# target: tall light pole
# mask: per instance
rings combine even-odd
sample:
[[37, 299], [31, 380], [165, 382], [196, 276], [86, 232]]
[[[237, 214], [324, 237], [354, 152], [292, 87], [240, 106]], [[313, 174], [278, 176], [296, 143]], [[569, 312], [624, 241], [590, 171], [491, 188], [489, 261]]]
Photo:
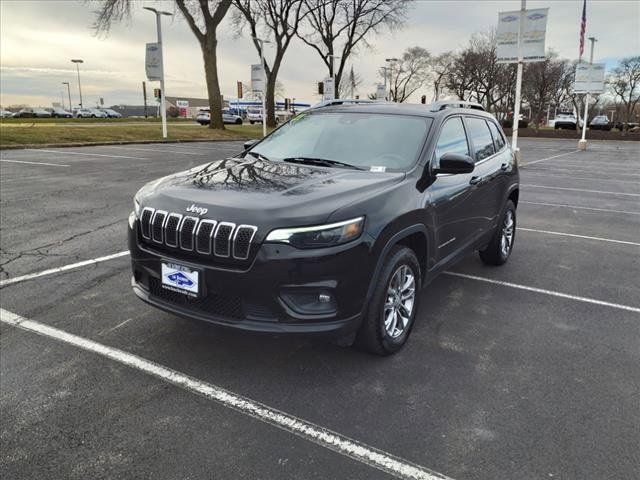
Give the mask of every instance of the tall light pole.
[[[585, 107], [583, 123], [581, 140], [579, 142], [579, 149], [586, 150], [587, 145], [586, 136], [586, 131], [588, 116], [588, 109], [590, 98], [590, 94], [588, 90], [585, 97]], [[590, 54], [590, 59], [589, 63], [590, 67], [590, 74], [593, 65], [594, 45], [597, 40], [595, 37], [588, 37], [591, 43]]]
[[520, 162], [520, 154], [517, 145], [519, 128], [521, 95], [521, 88], [523, 72], [522, 36], [523, 34], [524, 18], [526, 14], [526, 0], [521, 0], [521, 7], [518, 26], [518, 59], [516, 77], [516, 87], [514, 103], [514, 107], [512, 129], [512, 148], [513, 152], [516, 156], [516, 161]]
[[163, 45], [162, 47], [161, 19], [161, 15], [172, 16], [172, 13], [164, 11], [160, 11], [151, 7], [143, 7], [143, 8], [152, 12], [156, 15], [157, 39], [158, 47], [160, 51], [160, 60], [161, 58], [160, 67], [161, 72], [160, 79], [160, 103], [162, 123], [162, 128], [163, 138], [167, 139], [167, 125], [166, 114], [165, 97], [164, 74]]
[[81, 90], [81, 86], [79, 70], [79, 64], [84, 63], [82, 59], [71, 59], [71, 62], [76, 64], [77, 70], [78, 83], [79, 93], [79, 105], [81, 109], [83, 107], [83, 103]]
[[256, 37], [252, 37], [255, 41], [259, 43], [260, 47], [260, 59], [263, 72], [263, 82], [262, 101], [262, 115], [263, 133], [263, 137], [267, 136], [266, 135], [266, 93], [267, 83], [266, 70], [264, 60], [264, 44], [272, 42]]
[[72, 114], [72, 108], [70, 92], [70, 86], [69, 82], [62, 82], [62, 84], [67, 86], [69, 103], [69, 110]]
[[341, 58], [340, 56], [329, 54], [328, 57], [330, 58], [331, 72], [333, 83], [333, 91], [334, 89], [333, 95], [334, 99], [337, 98], [338, 89], [336, 83], [336, 76], [334, 64], [334, 60], [337, 58]]

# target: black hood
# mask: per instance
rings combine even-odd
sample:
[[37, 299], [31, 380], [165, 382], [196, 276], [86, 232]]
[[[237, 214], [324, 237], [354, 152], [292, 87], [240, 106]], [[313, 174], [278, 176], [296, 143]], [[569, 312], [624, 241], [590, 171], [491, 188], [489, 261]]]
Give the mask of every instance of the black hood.
[[366, 171], [337, 168], [328, 168], [254, 159], [233, 158], [217, 161], [165, 177], [147, 185], [139, 192], [138, 199], [143, 207], [150, 207], [185, 214], [185, 209], [193, 204], [208, 211], [200, 217], [263, 226], [276, 227], [323, 223], [333, 211], [362, 199], [403, 179], [405, 173], [377, 173]]

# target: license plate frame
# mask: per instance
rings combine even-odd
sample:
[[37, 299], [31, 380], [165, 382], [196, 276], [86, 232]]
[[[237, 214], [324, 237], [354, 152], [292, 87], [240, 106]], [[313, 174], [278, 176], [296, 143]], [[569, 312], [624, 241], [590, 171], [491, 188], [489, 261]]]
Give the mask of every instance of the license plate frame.
[[171, 262], [161, 261], [161, 286], [162, 288], [194, 298], [200, 297], [202, 289], [201, 280], [202, 276], [200, 270]]

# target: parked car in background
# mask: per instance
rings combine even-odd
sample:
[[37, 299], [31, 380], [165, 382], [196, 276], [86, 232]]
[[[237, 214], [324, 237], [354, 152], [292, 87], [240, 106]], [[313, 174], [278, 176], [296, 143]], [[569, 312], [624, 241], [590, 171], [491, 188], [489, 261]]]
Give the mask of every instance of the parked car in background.
[[[576, 116], [572, 114], [558, 114], [553, 120], [553, 125], [554, 129], [576, 129]], [[582, 127], [584, 122], [580, 118], [579, 123], [580, 127]]]
[[120, 113], [112, 109], [108, 108], [99, 108], [100, 111], [106, 114], [108, 118], [121, 118], [122, 116]]
[[96, 108], [78, 108], [74, 110], [74, 116], [77, 118], [107, 118], [107, 114], [103, 112]]
[[53, 107], [51, 108], [47, 108], [46, 110], [50, 113], [52, 117], [57, 118], [72, 118], [73, 114], [72, 113], [67, 111], [60, 107]]
[[248, 108], [247, 111], [247, 120], [251, 123], [249, 124], [260, 123], [262, 122], [262, 109], [258, 108]]
[[602, 130], [609, 131], [612, 129], [612, 125], [606, 115], [599, 115], [594, 117], [589, 124], [589, 128], [592, 130]]
[[36, 116], [32, 108], [24, 108], [16, 112], [13, 116], [16, 118], [35, 118]]
[[10, 118], [14, 116], [14, 113], [10, 111], [4, 110], [0, 110], [0, 118]]
[[[239, 116], [231, 113], [228, 108], [222, 109], [222, 119], [225, 124], [233, 124], [242, 125], [242, 118]], [[196, 117], [196, 121], [202, 125], [208, 125], [210, 122], [210, 108], [201, 108], [198, 112]]]

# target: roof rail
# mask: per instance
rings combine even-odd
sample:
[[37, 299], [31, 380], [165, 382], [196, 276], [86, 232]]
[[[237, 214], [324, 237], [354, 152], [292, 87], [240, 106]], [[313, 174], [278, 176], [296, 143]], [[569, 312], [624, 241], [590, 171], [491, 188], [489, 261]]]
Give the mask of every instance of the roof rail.
[[446, 100], [435, 102], [429, 105], [430, 111], [435, 112], [443, 110], [447, 108], [465, 108], [478, 110], [485, 111], [484, 107], [480, 103], [460, 100]]
[[335, 105], [340, 105], [361, 104], [365, 104], [376, 103], [372, 100], [366, 99], [352, 99], [348, 98], [346, 99], [335, 99], [325, 100], [312, 106], [311, 108], [318, 108], [330, 106]]

